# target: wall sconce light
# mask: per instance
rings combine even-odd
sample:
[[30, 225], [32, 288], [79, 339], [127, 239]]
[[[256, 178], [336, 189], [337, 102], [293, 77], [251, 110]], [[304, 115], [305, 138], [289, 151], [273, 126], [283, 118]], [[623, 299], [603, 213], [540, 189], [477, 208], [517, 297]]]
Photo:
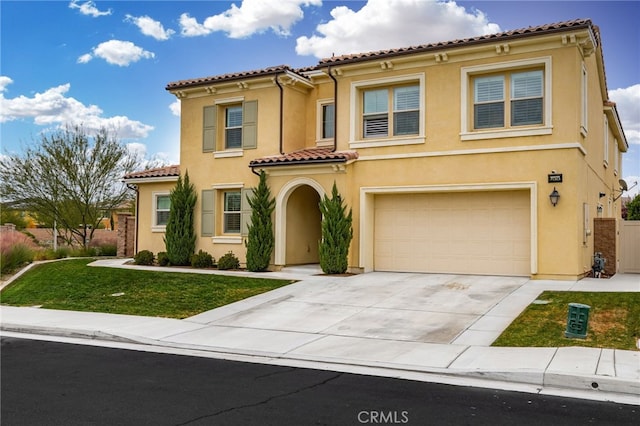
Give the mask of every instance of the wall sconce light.
[[597, 206], [597, 213], [598, 215], [602, 215], [603, 211], [603, 205], [599, 204]]
[[603, 192], [599, 192], [599, 198], [602, 198], [606, 196], [607, 195]]
[[552, 192], [549, 196], [551, 204], [555, 207], [559, 201], [560, 195], [555, 186]]

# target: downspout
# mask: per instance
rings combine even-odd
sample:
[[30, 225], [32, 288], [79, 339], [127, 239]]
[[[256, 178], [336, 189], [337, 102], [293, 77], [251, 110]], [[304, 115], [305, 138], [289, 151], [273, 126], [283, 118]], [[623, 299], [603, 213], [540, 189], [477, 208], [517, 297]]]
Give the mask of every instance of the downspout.
[[[139, 212], [139, 186], [134, 184], [126, 183], [127, 188], [134, 190], [136, 194], [135, 220], [134, 251], [135, 255], [138, 251], [138, 242], [139, 222], [138, 218]], [[126, 252], [125, 255], [126, 257]]]
[[276, 74], [274, 80], [280, 91], [280, 102], [279, 109], [280, 115], [279, 138], [279, 153], [284, 156], [283, 141], [283, 100], [284, 96], [283, 89], [282, 85], [278, 82], [278, 74]]
[[338, 91], [337, 82], [336, 78], [332, 75], [331, 71], [331, 67], [329, 65], [328, 70], [328, 74], [330, 78], [334, 81], [334, 143], [331, 152], [335, 152], [337, 148], [337, 131], [338, 127], [337, 124], [338, 98]]

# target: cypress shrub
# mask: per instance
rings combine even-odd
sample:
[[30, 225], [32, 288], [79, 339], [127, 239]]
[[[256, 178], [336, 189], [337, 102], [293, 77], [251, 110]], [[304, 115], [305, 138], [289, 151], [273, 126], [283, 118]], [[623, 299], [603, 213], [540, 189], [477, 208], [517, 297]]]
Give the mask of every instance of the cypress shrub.
[[348, 266], [348, 256], [349, 246], [353, 235], [352, 228], [352, 212], [350, 208], [347, 215], [346, 208], [334, 182], [332, 190], [332, 195], [330, 199], [325, 194], [319, 205], [322, 216], [321, 231], [322, 240], [319, 243], [319, 248], [320, 266], [324, 273], [329, 274], [337, 274], [346, 273]]
[[270, 190], [266, 183], [266, 175], [264, 171], [261, 171], [259, 184], [253, 195], [247, 198], [249, 204], [252, 210], [251, 215], [251, 222], [248, 228], [248, 239], [246, 243], [247, 250], [246, 254], [247, 270], [255, 272], [259, 272], [266, 271], [269, 265], [274, 245], [274, 239], [272, 219], [272, 214], [275, 207], [275, 201], [271, 196]]
[[197, 197], [194, 186], [190, 183], [187, 171], [183, 180], [181, 175], [170, 194], [170, 209], [168, 221], [166, 227], [164, 240], [167, 254], [170, 264], [178, 266], [190, 265], [192, 256], [195, 250], [196, 236], [194, 229], [194, 208]]

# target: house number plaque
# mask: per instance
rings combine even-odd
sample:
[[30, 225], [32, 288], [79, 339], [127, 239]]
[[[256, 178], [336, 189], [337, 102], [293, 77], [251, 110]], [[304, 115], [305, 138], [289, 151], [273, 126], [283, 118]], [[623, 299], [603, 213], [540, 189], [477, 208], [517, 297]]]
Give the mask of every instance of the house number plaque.
[[560, 173], [554, 173], [552, 174], [548, 174], [548, 183], [559, 183], [563, 182], [563, 175]]

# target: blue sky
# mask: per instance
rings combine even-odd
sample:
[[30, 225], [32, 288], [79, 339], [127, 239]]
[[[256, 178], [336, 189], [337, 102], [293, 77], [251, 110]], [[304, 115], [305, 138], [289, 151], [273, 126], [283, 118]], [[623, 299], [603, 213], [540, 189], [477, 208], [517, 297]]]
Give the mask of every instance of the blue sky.
[[640, 179], [640, 26], [636, 23], [640, 13], [640, 1], [475, 1], [439, 2], [424, 0], [329, 1], [325, 0], [161, 1], [2, 1], [0, 5], [0, 132], [2, 153], [19, 151], [38, 138], [40, 132], [79, 122], [89, 128], [105, 126], [118, 129], [120, 138], [134, 150], [169, 163], [179, 163], [179, 117], [175, 108], [176, 99], [163, 89], [172, 81], [285, 64], [295, 67], [315, 65], [320, 57], [443, 41], [579, 18], [591, 18], [601, 29], [608, 86], [611, 99], [616, 102], [630, 147], [623, 161], [623, 177], [630, 183]]

